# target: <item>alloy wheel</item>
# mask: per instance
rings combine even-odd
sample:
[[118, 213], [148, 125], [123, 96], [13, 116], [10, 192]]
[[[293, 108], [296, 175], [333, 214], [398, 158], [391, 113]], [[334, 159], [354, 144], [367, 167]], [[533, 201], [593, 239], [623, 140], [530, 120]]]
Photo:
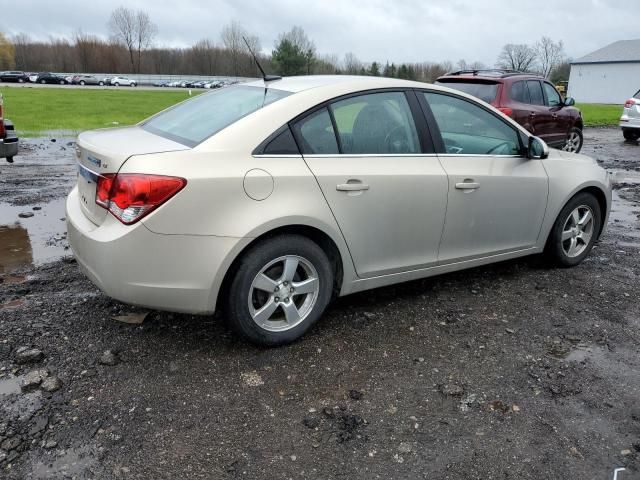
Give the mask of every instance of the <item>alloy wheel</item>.
[[562, 231], [562, 235], [561, 239], [563, 251], [567, 257], [574, 258], [582, 254], [588, 246], [593, 236], [594, 230], [594, 218], [592, 210], [588, 205], [581, 205], [573, 210], [566, 220]]
[[288, 330], [303, 322], [313, 309], [317, 301], [320, 290], [319, 276], [313, 264], [303, 257], [292, 255], [287, 255], [275, 259], [263, 267], [255, 277], [249, 290], [248, 303], [249, 311], [253, 320], [260, 328], [274, 332], [280, 332]]
[[568, 136], [565, 144], [563, 148], [564, 152], [565, 151], [574, 153], [579, 151], [580, 143], [581, 143], [581, 139], [579, 134], [575, 132], [571, 132]]

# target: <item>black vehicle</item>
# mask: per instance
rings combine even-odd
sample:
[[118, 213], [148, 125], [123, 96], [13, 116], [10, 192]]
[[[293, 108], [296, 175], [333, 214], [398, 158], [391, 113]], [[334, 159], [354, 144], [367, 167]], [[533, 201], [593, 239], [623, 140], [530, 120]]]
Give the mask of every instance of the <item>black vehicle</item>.
[[72, 77], [71, 83], [75, 85], [103, 85], [105, 84], [103, 80], [90, 75], [77, 75]]
[[59, 84], [63, 85], [68, 83], [64, 77], [48, 72], [44, 73], [40, 73], [36, 79], [36, 83], [43, 84]]
[[0, 72], [0, 82], [12, 82], [23, 83], [28, 82], [28, 76], [25, 72], [21, 71], [6, 71], [4, 72]]
[[3, 98], [1, 93], [0, 96], [0, 158], [6, 158], [7, 162], [13, 163], [13, 158], [18, 152], [18, 136], [16, 135], [13, 123], [6, 119], [4, 119], [3, 112]]

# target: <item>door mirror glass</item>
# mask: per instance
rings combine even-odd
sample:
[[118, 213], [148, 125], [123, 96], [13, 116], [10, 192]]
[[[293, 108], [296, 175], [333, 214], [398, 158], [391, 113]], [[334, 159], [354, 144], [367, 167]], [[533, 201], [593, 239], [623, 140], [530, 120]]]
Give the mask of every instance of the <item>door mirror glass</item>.
[[564, 103], [565, 106], [573, 106], [575, 105], [575, 101], [574, 98], [570, 97], [566, 97], [568, 98], [565, 98]]
[[546, 159], [549, 155], [549, 148], [545, 142], [541, 139], [537, 137], [529, 137], [528, 152], [528, 158], [533, 159]]

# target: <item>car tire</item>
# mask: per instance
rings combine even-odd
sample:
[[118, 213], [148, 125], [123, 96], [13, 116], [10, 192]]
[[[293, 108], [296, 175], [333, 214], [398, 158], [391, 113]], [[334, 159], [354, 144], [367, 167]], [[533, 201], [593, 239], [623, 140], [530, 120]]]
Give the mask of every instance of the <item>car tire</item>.
[[562, 150], [573, 153], [579, 153], [582, 148], [584, 139], [582, 130], [576, 127], [572, 127], [567, 134], [564, 145], [562, 148]]
[[104, 86], [104, 82], [100, 81], [99, 84], [99, 86]]
[[6, 157], [6, 161], [9, 163], [14, 163], [14, 157], [12, 156], [8, 157]]
[[82, 87], [83, 85], [84, 87], [85, 83], [84, 81], [80, 81], [79, 83]]
[[115, 85], [114, 86], [118, 87], [121, 85], [117, 82], [113, 84]]
[[637, 141], [640, 137], [640, 130], [638, 131], [629, 130], [627, 129], [628, 130], [623, 130], [623, 135], [625, 139], [626, 140], [633, 141]]
[[545, 255], [556, 265], [562, 267], [572, 267], [581, 263], [591, 250], [601, 230], [602, 214], [600, 204], [593, 194], [582, 192], [571, 198], [560, 212], [551, 230], [545, 250]]
[[41, 84], [46, 84], [46, 81], [45, 80], [41, 80], [40, 83]]
[[264, 240], [252, 247], [240, 258], [226, 292], [226, 314], [227, 322], [233, 331], [246, 340], [262, 346], [276, 346], [288, 344], [300, 338], [322, 315], [331, 298], [333, 287], [334, 273], [326, 253], [312, 240], [300, 235], [282, 235]]
[[19, 80], [18, 78], [18, 83], [24, 83], [25, 82], [24, 79], [20, 78]]

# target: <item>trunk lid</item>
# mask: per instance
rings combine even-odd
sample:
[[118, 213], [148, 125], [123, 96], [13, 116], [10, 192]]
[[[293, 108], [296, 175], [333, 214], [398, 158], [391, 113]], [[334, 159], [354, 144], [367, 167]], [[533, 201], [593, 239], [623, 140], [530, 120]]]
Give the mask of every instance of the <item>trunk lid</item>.
[[190, 149], [184, 145], [146, 131], [137, 126], [131, 127], [86, 131], [78, 135], [76, 151], [78, 164], [78, 189], [81, 208], [86, 217], [97, 225], [101, 224], [109, 212], [95, 203], [95, 197], [98, 176], [111, 173], [117, 173], [130, 156], [184, 150]]

